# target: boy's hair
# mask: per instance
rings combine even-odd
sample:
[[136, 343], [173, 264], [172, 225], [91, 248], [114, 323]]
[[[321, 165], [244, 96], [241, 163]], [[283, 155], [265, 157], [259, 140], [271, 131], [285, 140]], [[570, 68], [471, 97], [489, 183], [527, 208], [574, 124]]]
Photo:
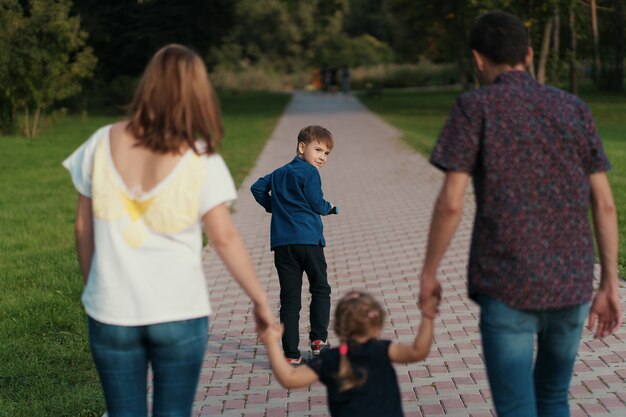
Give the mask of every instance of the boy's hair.
[[525, 62], [526, 55], [529, 44], [528, 41], [528, 35], [523, 23], [519, 18], [509, 13], [501, 11], [491, 11], [479, 17], [474, 24], [470, 32], [469, 41], [470, 50], [475, 50], [490, 60], [493, 64], [506, 64], [514, 66]]
[[[337, 305], [335, 313], [334, 329], [342, 345], [348, 346], [351, 341], [358, 337], [364, 336], [371, 333], [373, 329], [381, 329], [384, 322], [386, 313], [379, 302], [374, 297], [367, 293], [359, 291], [350, 291], [341, 299]], [[340, 358], [339, 369], [337, 377], [339, 386], [339, 393], [363, 385], [367, 378], [367, 374], [363, 371], [359, 377], [355, 375], [346, 353], [341, 354], [341, 345], [340, 348]]]
[[210, 154], [214, 152], [223, 135], [219, 104], [208, 77], [205, 65], [197, 54], [184, 46], [176, 44], [170, 44], [157, 51], [147, 66], [140, 80], [129, 108], [129, 122], [127, 128], [138, 141], [139, 145], [159, 153], [177, 152], [185, 142], [197, 153], [196, 140], [203, 140], [206, 144], [205, 152]]
[[332, 135], [329, 130], [323, 127], [315, 125], [311, 125], [313, 126], [308, 126], [300, 130], [297, 140], [298, 145], [301, 142], [308, 145], [312, 141], [317, 141], [327, 146], [329, 150], [332, 150], [334, 144]]

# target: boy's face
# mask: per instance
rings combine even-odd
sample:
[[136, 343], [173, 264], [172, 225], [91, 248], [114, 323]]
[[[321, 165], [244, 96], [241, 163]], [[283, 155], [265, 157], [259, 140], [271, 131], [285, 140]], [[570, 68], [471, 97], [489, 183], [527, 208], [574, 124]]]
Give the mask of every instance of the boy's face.
[[307, 144], [303, 142], [298, 143], [298, 156], [315, 167], [319, 168], [324, 165], [330, 152], [330, 150], [327, 145], [315, 140], [313, 140]]

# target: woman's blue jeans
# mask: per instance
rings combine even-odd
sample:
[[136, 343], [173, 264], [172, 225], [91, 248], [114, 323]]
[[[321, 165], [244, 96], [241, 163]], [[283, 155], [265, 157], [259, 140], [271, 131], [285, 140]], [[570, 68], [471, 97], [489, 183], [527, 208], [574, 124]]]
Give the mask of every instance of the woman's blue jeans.
[[[569, 308], [546, 311], [528, 311], [514, 309], [495, 299], [481, 294], [478, 299], [481, 308], [480, 321], [484, 357], [493, 399], [498, 417], [569, 417], [568, 390], [584, 323], [589, 311], [589, 303]], [[536, 359], [534, 362], [535, 335], [537, 335]]]
[[88, 317], [89, 337], [92, 353], [102, 384], [109, 417], [144, 417], [148, 415], [147, 402], [147, 369], [150, 362], [153, 374], [153, 393], [152, 416], [157, 417], [190, 417], [208, 336], [208, 318], [204, 317], [195, 319], [141, 326], [120, 326], [101, 323]]

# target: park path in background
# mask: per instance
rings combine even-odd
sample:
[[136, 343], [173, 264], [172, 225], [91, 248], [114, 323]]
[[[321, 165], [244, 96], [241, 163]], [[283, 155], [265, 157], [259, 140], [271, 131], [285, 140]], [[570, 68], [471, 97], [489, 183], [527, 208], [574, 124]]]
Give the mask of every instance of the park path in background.
[[[233, 217], [246, 243], [274, 311], [279, 314], [279, 286], [269, 246], [269, 216], [252, 198], [249, 188], [255, 180], [290, 161], [295, 154], [297, 134], [302, 127], [316, 123], [327, 128], [334, 134], [335, 147], [321, 173], [325, 198], [339, 207], [339, 215], [324, 217], [328, 274], [332, 289], [331, 329], [336, 300], [352, 288], [368, 290], [382, 302], [388, 313], [383, 337], [411, 343], [419, 325], [420, 315], [416, 301], [418, 294], [418, 274], [423, 258], [432, 208], [443, 178], [425, 159], [400, 140], [401, 133], [368, 111], [352, 96], [336, 94], [295, 93], [253, 169], [241, 186]], [[194, 416], [263, 417], [290, 416], [328, 416], [324, 387], [319, 383], [307, 389], [285, 390], [271, 375], [265, 350], [256, 340], [250, 302], [209, 248], [203, 257], [213, 311], [209, 341], [196, 398]], [[435, 343], [426, 362], [396, 366], [406, 416], [493, 417], [490, 393], [483, 363], [478, 326], [478, 307], [466, 296], [466, 266], [474, 209], [473, 194], [468, 190], [462, 222], [440, 268], [443, 293], [441, 312], [435, 323]], [[573, 416], [626, 416], [626, 326], [617, 333], [603, 340], [594, 340], [587, 329], [584, 333], [570, 391]], [[304, 278], [300, 327], [300, 350], [308, 357], [308, 284]], [[335, 346], [338, 341], [330, 330], [330, 341]], [[622, 300], [626, 300], [626, 288], [622, 285]]]

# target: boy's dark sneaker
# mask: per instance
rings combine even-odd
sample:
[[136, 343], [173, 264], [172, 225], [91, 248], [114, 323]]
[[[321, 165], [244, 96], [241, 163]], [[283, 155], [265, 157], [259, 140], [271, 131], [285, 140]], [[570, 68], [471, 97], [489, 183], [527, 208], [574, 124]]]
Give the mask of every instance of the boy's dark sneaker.
[[304, 363], [302, 357], [300, 357], [296, 359], [294, 358], [286, 358], [288, 364], [294, 366], [298, 366]]
[[321, 352], [330, 348], [330, 345], [327, 340], [315, 340], [311, 341], [311, 350], [313, 355], [316, 356], [320, 354]]

